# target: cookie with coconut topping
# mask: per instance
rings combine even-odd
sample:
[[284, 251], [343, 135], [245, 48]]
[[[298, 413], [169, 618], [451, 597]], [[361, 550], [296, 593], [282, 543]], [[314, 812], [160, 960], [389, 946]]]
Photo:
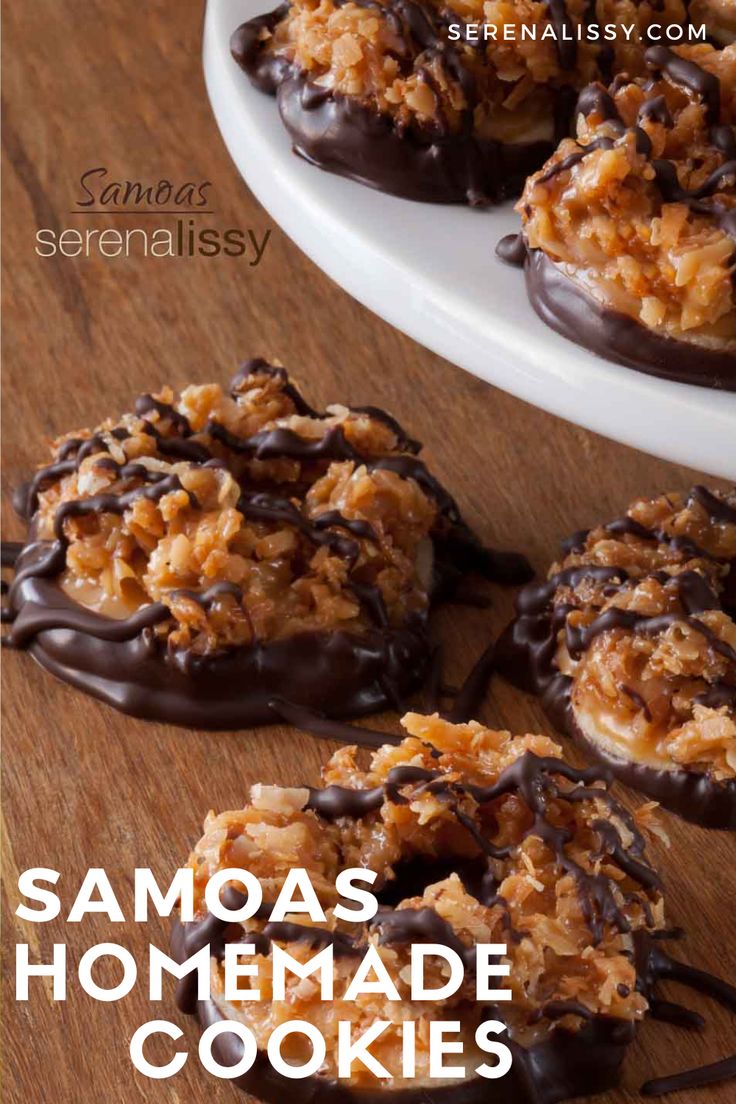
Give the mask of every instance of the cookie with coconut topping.
[[733, 276], [736, 239], [736, 45], [722, 50], [701, 46], [673, 50], [653, 46], [645, 56], [651, 75], [647, 81], [616, 80], [608, 91], [596, 83], [583, 91], [578, 102], [577, 140], [566, 139], [544, 168], [529, 179], [517, 208], [522, 216], [521, 242], [506, 241], [498, 248], [502, 257], [524, 264], [529, 299], [542, 319], [555, 330], [604, 357], [658, 376], [730, 390], [736, 390], [736, 293]]
[[698, 485], [687, 495], [671, 495], [635, 502], [624, 517], [575, 536], [564, 546], [565, 557], [551, 567], [547, 583], [524, 587], [517, 602], [517, 617], [501, 641], [498, 660], [501, 671], [521, 688], [539, 694], [558, 727], [567, 732], [621, 779], [691, 821], [711, 827], [736, 829], [736, 492], [723, 496]]
[[530, 574], [523, 557], [486, 551], [461, 519], [454, 501], [417, 456], [420, 448], [391, 416], [376, 408], [335, 406], [320, 414], [309, 406], [283, 370], [254, 360], [224, 389], [215, 383], [140, 397], [134, 411], [88, 432], [67, 435], [55, 443], [53, 463], [40, 469], [18, 495], [18, 505], [30, 524], [30, 538], [18, 557], [9, 596], [10, 644], [28, 649], [42, 665], [98, 697], [132, 714], [205, 727], [232, 728], [275, 720], [269, 704], [274, 694], [333, 715], [360, 714], [395, 703], [422, 683], [431, 650], [426, 630], [430, 604], [469, 571], [514, 582]]
[[[519, 193], [526, 175], [538, 168], [570, 126], [575, 89], [625, 70], [634, 75], [644, 71], [642, 42], [650, 25], [681, 25], [687, 17], [684, 0], [583, 0], [451, 1], [449, 6], [426, 0], [295, 0], [266, 16], [258, 16], [238, 29], [232, 39], [232, 54], [258, 88], [277, 97], [281, 117], [292, 138], [295, 151], [314, 164], [390, 193], [426, 201], [485, 205]], [[588, 41], [583, 31], [588, 22], [635, 27], [635, 34], [621, 34], [613, 44]]]
[[[554, 1075], [566, 1096], [598, 1091], [613, 1083], [634, 1026], [647, 1012], [647, 999], [637, 986], [636, 936], [663, 928], [664, 908], [659, 879], [647, 861], [642, 829], [651, 820], [646, 809], [635, 818], [618, 805], [592, 771], [578, 770], [562, 759], [558, 745], [544, 736], [492, 731], [475, 722], [456, 726], [435, 716], [406, 715], [404, 741], [375, 750], [369, 768], [359, 766], [356, 748], [342, 748], [326, 766], [321, 789], [254, 786], [245, 809], [211, 815], [189, 861], [195, 876], [195, 920], [175, 927], [173, 944], [180, 961], [208, 941], [212, 956], [212, 1000], [198, 1006], [202, 1022], [235, 1018], [254, 1032], [261, 1058], [237, 1083], [262, 1099], [276, 1101], [284, 1088], [262, 1060], [274, 1026], [297, 1016], [318, 1027], [327, 1042], [327, 1057], [318, 1074], [296, 1089], [304, 1098], [374, 1100], [406, 1099], [479, 1101], [486, 1098], [489, 1083], [469, 1072], [461, 1082], [438, 1084], [429, 1076], [428, 1025], [434, 1019], [459, 1020], [466, 1062], [478, 1056], [473, 1033], [491, 1011], [475, 999], [472, 962], [476, 943], [507, 943], [512, 999], [502, 1008], [514, 1049], [514, 1070], [494, 1088], [499, 1100], [531, 1101], [533, 1084]], [[284, 1000], [231, 1002], [224, 997], [223, 951], [226, 941], [255, 942], [259, 969], [268, 978], [274, 942], [303, 962], [321, 946], [333, 945], [334, 1000], [320, 1001], [317, 987], [290, 976]], [[203, 904], [207, 881], [221, 869], [246, 869], [261, 881], [264, 902], [273, 902], [293, 866], [305, 867], [328, 918], [322, 926], [295, 916], [270, 923], [267, 906], [242, 926], [219, 923]], [[431, 1003], [410, 1000], [407, 969], [411, 943], [430, 940], [454, 948], [468, 966], [463, 984], [454, 995]], [[351, 865], [377, 871], [378, 914], [360, 926], [335, 919], [335, 877]], [[359, 1063], [337, 1083], [337, 1021], [349, 1018], [357, 1035], [379, 1019], [390, 1022], [372, 1052], [391, 1073], [388, 1085]], [[375, 947], [402, 995], [400, 1014], [382, 995], [369, 994], [348, 1003], [343, 996], [357, 962], [370, 944]], [[406, 1078], [401, 1067], [402, 1025], [408, 1018], [416, 1024], [416, 1074]], [[182, 982], [178, 1003], [188, 1013], [197, 1010], [196, 985]], [[442, 982], [441, 961], [430, 960], [431, 986]], [[238, 897], [234, 882], [225, 892]]]

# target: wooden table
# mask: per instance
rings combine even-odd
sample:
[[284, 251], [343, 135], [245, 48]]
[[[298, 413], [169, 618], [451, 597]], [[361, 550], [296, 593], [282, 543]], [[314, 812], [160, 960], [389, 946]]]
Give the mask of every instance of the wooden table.
[[[261, 354], [289, 366], [317, 405], [336, 400], [386, 405], [424, 441], [431, 460], [485, 540], [526, 551], [542, 571], [565, 533], [619, 513], [635, 495], [688, 486], [696, 475], [581, 431], [471, 378], [370, 315], [319, 272], [280, 232], [249, 194], [227, 156], [210, 113], [199, 69], [201, 4], [195, 0], [85, 0], [37, 0], [5, 6], [5, 335], [3, 512], [7, 539], [21, 534], [9, 505], [9, 490], [45, 455], [43, 439], [125, 409], [136, 394], [167, 382], [227, 380], [241, 358]], [[87, 867], [105, 867], [130, 917], [133, 868], [150, 865], [162, 879], [184, 859], [207, 810], [239, 806], [253, 781], [316, 782], [330, 747], [287, 728], [217, 735], [130, 720], [53, 680], [24, 656], [5, 653], [4, 671], [3, 853], [6, 881], [4, 938], [10, 955], [16, 942], [30, 942], [32, 955], [48, 959], [54, 942], [68, 942], [71, 965], [97, 941], [120, 942], [144, 960], [150, 940], [166, 947], [166, 924], [112, 924], [98, 916], [70, 926], [62, 921]], [[194, 1054], [173, 1080], [151, 1081], [135, 1072], [128, 1057], [129, 1036], [146, 1019], [179, 1018], [167, 993], [164, 1004], [151, 1006], [140, 988], [117, 1004], [94, 1003], [71, 977], [66, 1003], [53, 1003], [48, 982], [33, 980], [28, 1004], [15, 1004], [10, 982], [6, 994], [8, 1101], [52, 1104], [231, 1102], [242, 1099], [232, 1086], [203, 1073]], [[210, 226], [273, 231], [264, 258], [257, 268], [233, 258], [41, 258], [34, 251], [36, 230], [147, 224], [145, 219], [72, 214], [84, 170], [104, 166], [115, 179], [213, 181]], [[669, 889], [671, 919], [690, 931], [683, 955], [725, 975], [736, 975], [736, 903], [733, 837], [700, 831], [667, 816], [673, 846], [657, 855]], [[613, 1103], [640, 1099], [635, 1089], [646, 1076], [716, 1058], [733, 1049], [734, 1025], [725, 1013], [709, 1007], [706, 1037], [647, 1023], [627, 1062], [626, 1088], [603, 1098]], [[492, 611], [445, 610], [438, 619], [457, 675], [510, 614], [511, 595], [498, 591]], [[37, 865], [61, 871], [62, 919], [35, 926], [15, 918], [17, 872]], [[519, 731], [547, 728], [537, 706], [498, 683], [483, 719]], [[686, 1097], [703, 1104], [726, 1104], [736, 1091], [732, 1084]], [[169, 1044], [149, 1049], [153, 1061], [171, 1054]], [[184, 1021], [186, 1041], [193, 1052], [197, 1029]]]

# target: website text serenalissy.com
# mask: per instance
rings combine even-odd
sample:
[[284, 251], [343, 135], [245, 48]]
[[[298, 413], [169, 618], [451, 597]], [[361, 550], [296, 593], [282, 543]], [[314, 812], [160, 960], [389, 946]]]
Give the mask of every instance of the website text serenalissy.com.
[[652, 44], [665, 42], [669, 44], [707, 42], [706, 25], [689, 26], [653, 24], [647, 28], [646, 36], [642, 36], [636, 24], [596, 23], [573, 25], [498, 23], [448, 23], [448, 32], [450, 41], [478, 42], [483, 41], [506, 42], [543, 41], [565, 42], [610, 43], [623, 40], [629, 42], [644, 40]]

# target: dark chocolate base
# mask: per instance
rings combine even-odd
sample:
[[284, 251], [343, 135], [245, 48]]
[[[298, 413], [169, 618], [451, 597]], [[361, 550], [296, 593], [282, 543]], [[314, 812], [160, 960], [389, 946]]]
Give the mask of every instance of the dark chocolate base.
[[552, 329], [568, 339], [608, 360], [660, 378], [728, 391], [736, 391], [736, 347], [729, 350], [715, 350], [658, 335], [628, 316], [604, 308], [569, 278], [540, 250], [528, 250], [524, 266], [527, 291], [531, 303], [539, 317]]
[[21, 582], [13, 597], [17, 614], [10, 637], [21, 647], [26, 646], [35, 660], [52, 674], [127, 714], [147, 719], [206, 729], [239, 729], [280, 722], [268, 703], [276, 697], [334, 717], [363, 715], [386, 708], [396, 708], [402, 698], [418, 688], [426, 678], [431, 652], [423, 618], [404, 628], [370, 629], [359, 635], [343, 631], [302, 633], [271, 643], [233, 650], [210, 657], [196, 657], [189, 653], [169, 653], [135, 617], [122, 622], [91, 612], [73, 601], [53, 581], [31, 576]]
[[736, 830], [736, 780], [718, 782], [703, 774], [680, 769], [657, 769], [617, 757], [604, 751], [582, 731], [571, 708], [567, 731], [576, 744], [594, 760], [609, 770], [619, 781], [651, 798], [689, 822], [708, 829]]
[[282, 60], [265, 55], [259, 35], [261, 28], [271, 29], [286, 13], [286, 6], [267, 16], [258, 17], [241, 26], [231, 38], [233, 56], [259, 90], [277, 97], [280, 115], [291, 137], [295, 152], [316, 166], [395, 196], [425, 202], [487, 206], [519, 194], [528, 175], [542, 166], [555, 149], [553, 140], [510, 144], [477, 138], [470, 134], [438, 134], [412, 129], [400, 133], [390, 117], [371, 110], [355, 99], [321, 88]]
[[[265, 1054], [260, 1051], [252, 1068], [247, 1074], [233, 1080], [233, 1084], [268, 1104], [282, 1104], [287, 1099], [293, 1104], [450, 1104], [525, 1104], [554, 1104], [578, 1096], [588, 1096], [603, 1092], [619, 1083], [621, 1066], [628, 1046], [636, 1032], [631, 1022], [600, 1017], [589, 1021], [576, 1033], [557, 1027], [547, 1040], [528, 1049], [512, 1044], [513, 1062], [509, 1074], [496, 1081], [475, 1077], [455, 1084], [432, 1087], [431, 1082], [409, 1089], [354, 1089], [344, 1082], [315, 1075], [301, 1080], [287, 1079], [273, 1069]], [[242, 1043], [235, 1035], [226, 1033], [217, 1037], [213, 1044], [213, 1055], [223, 1066], [234, 1065], [242, 1058]], [[204, 1028], [225, 1018], [212, 1000], [198, 1002], [192, 1010]], [[189, 956], [185, 946], [186, 926], [175, 920], [171, 940], [172, 955], [180, 963]]]
[[511, 145], [464, 135], [433, 137], [414, 131], [399, 133], [389, 117], [373, 112], [348, 97], [330, 93], [310, 82], [302, 74], [289, 76], [279, 87], [277, 98], [281, 118], [290, 134], [295, 152], [319, 167], [395, 196], [425, 202], [487, 206], [519, 194], [528, 175], [536, 170], [552, 154], [552, 142], [534, 142]]

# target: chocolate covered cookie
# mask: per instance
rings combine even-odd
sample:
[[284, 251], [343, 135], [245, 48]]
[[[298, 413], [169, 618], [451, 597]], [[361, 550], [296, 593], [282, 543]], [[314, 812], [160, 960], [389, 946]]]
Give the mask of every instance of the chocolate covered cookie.
[[517, 208], [522, 216], [522, 239], [500, 243], [500, 256], [524, 264], [528, 294], [537, 313], [551, 328], [606, 358], [664, 378], [736, 391], [736, 285], [733, 278], [736, 238], [736, 45], [719, 51], [707, 45], [673, 50], [658, 46], [647, 50], [646, 61], [651, 74], [648, 80], [616, 80], [608, 91], [596, 83], [582, 92], [577, 107], [577, 140], [566, 139], [543, 169], [530, 178]]
[[[541, 165], [570, 127], [576, 89], [625, 69], [634, 76], [644, 70], [642, 41], [652, 23], [665, 27], [686, 21], [684, 0], [596, 0], [521, 0], [441, 4], [428, 0], [295, 0], [238, 28], [232, 39], [232, 54], [258, 88], [277, 97], [279, 110], [296, 152], [314, 164], [393, 194], [429, 202], [488, 204], [519, 193], [526, 176]], [[588, 40], [585, 32], [589, 22], [637, 28], [628, 38], [621, 34], [614, 43]]]
[[31, 525], [27, 544], [7, 551], [16, 568], [5, 617], [12, 622], [6, 642], [28, 650], [45, 668], [106, 702], [134, 715], [208, 728], [236, 728], [275, 720], [269, 704], [274, 695], [332, 715], [360, 714], [396, 704], [424, 681], [431, 650], [427, 632], [429, 607], [469, 571], [511, 583], [531, 576], [524, 557], [485, 550], [462, 520], [455, 502], [417, 456], [420, 448], [387, 413], [372, 407], [333, 406], [321, 414], [310, 407], [282, 369], [252, 360], [226, 389], [212, 383], [140, 397], [132, 413], [55, 442], [53, 463], [40, 469], [18, 495], [18, 506]]
[[622, 780], [690, 821], [712, 828], [736, 829], [736, 493], [716, 494], [699, 485], [687, 495], [672, 494], [634, 503], [624, 517], [575, 536], [563, 545], [564, 557], [552, 566], [546, 583], [524, 587], [517, 601], [517, 617], [498, 645], [497, 665], [519, 687], [540, 695], [553, 721]]
[[[209, 945], [211, 960], [211, 998], [199, 1001], [194, 973], [181, 980], [178, 1006], [207, 1025], [228, 1020], [245, 1026], [257, 1041], [257, 1058], [235, 1083], [263, 1101], [429, 1104], [545, 1104], [600, 1092], [619, 1082], [622, 1061], [637, 1024], [649, 1014], [692, 1026], [703, 1023], [693, 1012], [657, 999], [657, 980], [665, 976], [697, 986], [736, 1011], [736, 989], [670, 959], [663, 947], [665, 916], [661, 882], [646, 855], [644, 834], [651, 826], [651, 809], [632, 816], [609, 794], [596, 769], [579, 770], [563, 759], [559, 746], [544, 736], [492, 731], [475, 722], [455, 725], [434, 716], [407, 715], [402, 722], [408, 736], [399, 744], [376, 749], [368, 769], [359, 765], [354, 747], [339, 750], [323, 771], [324, 788], [254, 785], [245, 808], [210, 816], [189, 861], [195, 884], [195, 920], [175, 925], [171, 947], [180, 962]], [[302, 963], [325, 947], [332, 947], [333, 999], [321, 1000], [318, 983], [287, 973], [283, 999], [241, 1000], [225, 997], [226, 946], [251, 943], [256, 970], [247, 987], [270, 990], [275, 945]], [[306, 1019], [325, 1039], [327, 1053], [319, 1071], [303, 1080], [287, 1080], [270, 1065], [265, 1049], [276, 1026]], [[451, 948], [466, 965], [461, 985], [452, 994], [429, 1001], [411, 1000], [409, 965], [412, 945], [430, 942]], [[204, 902], [209, 879], [225, 870], [246, 870], [260, 882], [263, 903], [253, 919], [237, 923], [214, 916]], [[379, 906], [374, 918], [357, 924], [335, 916], [337, 875], [350, 866], [377, 872], [373, 890]], [[475, 999], [475, 946], [504, 943], [510, 998], [497, 1006]], [[323, 923], [296, 914], [270, 921], [274, 901], [293, 867], [305, 868], [326, 915]], [[490, 1019], [504, 1021], [513, 1064], [503, 1078], [491, 1082], [475, 1072], [480, 1056], [475, 1040], [478, 1027]], [[452, 1021], [462, 1048], [451, 1064], [466, 1067], [460, 1080], [430, 1076], [429, 1027], [436, 1020]], [[359, 1062], [338, 1075], [339, 1021], [348, 1021], [356, 1038], [382, 1021], [385, 1026], [370, 1051], [387, 1072], [387, 1078]], [[398, 988], [400, 1001], [373, 992], [348, 999], [348, 983], [370, 947]], [[243, 1042], [228, 1031], [214, 1041], [214, 1055], [222, 1065], [233, 1066], [243, 1055]], [[414, 1075], [406, 1075], [401, 1042], [410, 1022], [416, 1039]], [[234, 877], [218, 895], [228, 910], [239, 909], [246, 899]], [[291, 1039], [290, 1061], [298, 1065], [310, 1058], [310, 1045], [298, 1034]], [[430, 987], [447, 981], [440, 959], [429, 959]], [[712, 1080], [735, 1072], [728, 1061], [708, 1068]], [[678, 1085], [699, 1083], [706, 1071], [692, 1071]]]

